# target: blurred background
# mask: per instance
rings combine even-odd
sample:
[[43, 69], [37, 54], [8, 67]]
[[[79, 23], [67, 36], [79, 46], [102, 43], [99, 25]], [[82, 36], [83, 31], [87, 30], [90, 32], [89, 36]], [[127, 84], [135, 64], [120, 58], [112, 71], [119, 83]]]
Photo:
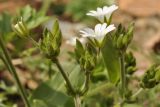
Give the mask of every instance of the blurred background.
[[[39, 21], [30, 23], [30, 27], [35, 29], [32, 31], [38, 33], [35, 37], [34, 35], [35, 40], [38, 40], [42, 33], [41, 31], [44, 26], [51, 28], [54, 19], [56, 16], [59, 20], [64, 40], [63, 47], [64, 51], [66, 48], [72, 50], [74, 47], [65, 44], [65, 39], [66, 40], [74, 36], [79, 36], [79, 30], [87, 26], [93, 27], [98, 22], [94, 18], [87, 16], [86, 17], [86, 13], [91, 10], [95, 10], [97, 7], [101, 7], [107, 5], [115, 4], [119, 6], [119, 9], [114, 13], [113, 18], [113, 23], [117, 25], [121, 23], [126, 26], [131, 22], [135, 23], [135, 29], [134, 38], [131, 45], [129, 50], [133, 51], [133, 53], [137, 60], [137, 67], [138, 69], [135, 75], [140, 76], [144, 73], [144, 70], [154, 63], [160, 63], [160, 0], [99, 0], [0, 0], [0, 33], [7, 36], [4, 36], [4, 38], [7, 43], [7, 47], [12, 54], [13, 62], [16, 67], [19, 74], [21, 79], [24, 86], [30, 89], [35, 89], [38, 85], [38, 80], [44, 81], [45, 79], [44, 77], [45, 73], [39, 73], [39, 71], [45, 71], [46, 67], [44, 64], [40, 63], [40, 59], [36, 56], [37, 52], [34, 52], [34, 48], [30, 48], [33, 46], [29, 41], [22, 40], [16, 36], [12, 33], [11, 26], [15, 21], [15, 19], [21, 15], [26, 17], [26, 21], [35, 19]], [[9, 81], [7, 84], [11, 84], [12, 79], [8, 72], [4, 72], [7, 71], [1, 61], [0, 63], [0, 80]], [[8, 87], [7, 90], [14, 93], [15, 91], [14, 87]], [[31, 7], [36, 9], [34, 11], [40, 12], [40, 16], [36, 16], [36, 12], [31, 11]], [[3, 90], [7, 86], [2, 82], [0, 86]], [[18, 95], [16, 96], [11, 94], [10, 98], [11, 97], [15, 97], [18, 99], [20, 99]], [[32, 53], [33, 58], [29, 58], [30, 54], [28, 52]], [[2, 97], [3, 101], [4, 96], [0, 94], [0, 100]], [[33, 13], [35, 17], [28, 16]], [[148, 107], [160, 107], [158, 106], [145, 106]], [[44, 15], [51, 16], [49, 18]], [[61, 60], [65, 59], [65, 55]], [[39, 27], [40, 23], [43, 26]], [[27, 49], [27, 52], [22, 50]], [[29, 73], [25, 71], [32, 71]]]
[[[95, 22], [94, 18], [92, 18], [88, 16], [86, 16], [86, 14], [89, 10], [93, 10], [97, 8], [98, 6], [101, 7], [105, 5], [109, 5], [115, 3], [119, 6], [119, 10], [114, 13], [113, 22], [114, 24], [118, 24], [121, 23], [126, 25], [130, 22], [134, 22], [135, 24], [135, 34], [133, 44], [133, 49], [138, 46], [138, 53], [135, 53], [136, 57], [137, 57], [140, 68], [146, 68], [146, 66], [150, 65], [150, 54], [159, 54], [160, 42], [160, 10], [160, 1], [158, 0], [139, 0], [135, 2], [134, 0], [0, 0], [0, 8], [1, 18], [2, 20], [2, 15], [6, 13], [12, 15], [10, 16], [15, 16], [17, 13], [18, 9], [19, 9], [29, 4], [30, 5], [38, 11], [43, 10], [47, 15], [55, 17], [59, 17], [58, 18], [63, 26], [61, 26], [64, 31], [64, 37], [65, 35], [67, 39], [68, 37], [69, 36], [77, 36], [76, 32], [80, 29], [87, 25], [91, 25]], [[145, 54], [145, 56], [143, 55], [141, 54]], [[155, 58], [151, 58], [151, 60], [153, 59]], [[49, 22], [48, 25], [50, 25]]]

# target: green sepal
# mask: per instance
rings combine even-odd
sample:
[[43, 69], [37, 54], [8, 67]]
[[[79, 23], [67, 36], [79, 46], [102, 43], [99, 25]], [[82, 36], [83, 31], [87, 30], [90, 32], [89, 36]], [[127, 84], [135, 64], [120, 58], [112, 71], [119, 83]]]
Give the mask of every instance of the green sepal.
[[116, 43], [117, 48], [121, 49], [122, 47], [123, 49], [123, 45], [122, 41], [124, 37], [124, 35], [122, 34], [120, 34], [117, 40], [117, 45]]
[[76, 44], [75, 53], [77, 58], [79, 59], [81, 56], [82, 55], [86, 54], [85, 53], [85, 51], [81, 42], [77, 39], [76, 40]]

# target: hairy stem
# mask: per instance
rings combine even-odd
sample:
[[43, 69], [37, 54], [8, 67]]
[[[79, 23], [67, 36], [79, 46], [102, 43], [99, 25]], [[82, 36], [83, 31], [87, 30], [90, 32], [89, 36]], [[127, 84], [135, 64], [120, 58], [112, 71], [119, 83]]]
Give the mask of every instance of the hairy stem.
[[125, 57], [123, 52], [120, 57], [120, 61], [121, 71], [121, 78], [120, 76], [121, 83], [122, 97], [123, 101], [125, 98], [126, 84], [126, 78], [125, 65]]
[[0, 58], [7, 68], [10, 73], [12, 74], [11, 69], [10, 71], [10, 67], [8, 63], [4, 57], [2, 53], [0, 53]]
[[20, 92], [20, 94], [24, 102], [27, 107], [31, 107], [31, 106], [28, 99], [27, 98], [26, 92], [25, 91], [21, 83], [19, 78], [13, 65], [11, 61], [11, 59], [7, 50], [3, 42], [2, 37], [1, 35], [0, 38], [0, 47], [1, 47], [5, 57], [6, 61], [5, 63], [9, 66], [6, 66], [11, 69], [9, 69], [11, 73], [14, 78]]
[[72, 94], [75, 94], [75, 92], [68, 77], [64, 70], [63, 69], [61, 65], [62, 64], [60, 64], [58, 59], [57, 59], [53, 61], [55, 63], [63, 77], [68, 87]]

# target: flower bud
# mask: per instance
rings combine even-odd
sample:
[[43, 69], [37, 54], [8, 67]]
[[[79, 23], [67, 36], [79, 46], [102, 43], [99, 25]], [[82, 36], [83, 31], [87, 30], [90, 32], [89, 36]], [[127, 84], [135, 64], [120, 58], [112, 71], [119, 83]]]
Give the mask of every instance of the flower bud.
[[79, 40], [77, 40], [76, 45], [75, 52], [77, 61], [80, 65], [83, 70], [87, 72], [89, 72], [93, 70], [96, 65], [96, 52], [95, 48], [91, 45], [90, 44], [86, 44], [86, 47], [84, 48]]
[[21, 18], [21, 20], [17, 22], [18, 23], [12, 26], [12, 27], [15, 33], [19, 36], [23, 38], [27, 37], [28, 35], [29, 37], [29, 31], [26, 25], [23, 20], [23, 18]]
[[62, 37], [58, 22], [57, 20], [56, 20], [53, 26], [53, 27], [52, 31], [50, 31], [47, 29], [44, 30], [43, 37], [40, 41], [39, 44], [40, 42], [40, 48], [41, 50], [48, 58], [53, 59], [58, 56], [60, 52], [60, 48], [62, 40]]
[[116, 47], [120, 49], [124, 47], [122, 46], [124, 46], [122, 41], [124, 37], [124, 35], [122, 34], [117, 38], [117, 42]]
[[155, 87], [159, 82], [160, 84], [160, 66], [156, 65], [154, 65], [150, 67], [145, 73], [141, 81], [140, 86], [143, 88], [151, 88]]
[[133, 24], [130, 24], [130, 25], [127, 30], [123, 27], [122, 27], [121, 23], [118, 27], [117, 31], [116, 31], [114, 36], [113, 39], [113, 43], [115, 47], [121, 50], [126, 50], [126, 49], [131, 41], [133, 37]]
[[130, 52], [126, 54], [125, 55], [125, 66], [127, 74], [131, 75], [137, 70], [136, 65], [136, 60], [132, 53]]
[[134, 29], [133, 24], [130, 24], [128, 29], [126, 35], [127, 40], [123, 42], [125, 43], [123, 44], [129, 44], [131, 41], [133, 37], [133, 31]]

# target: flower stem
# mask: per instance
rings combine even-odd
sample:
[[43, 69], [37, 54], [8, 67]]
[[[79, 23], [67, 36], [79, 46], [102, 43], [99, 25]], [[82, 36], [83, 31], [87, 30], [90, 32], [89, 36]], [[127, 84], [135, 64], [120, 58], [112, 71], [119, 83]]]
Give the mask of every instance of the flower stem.
[[76, 95], [74, 98], [75, 107], [81, 107], [81, 100], [79, 95]]
[[7, 68], [10, 74], [11, 73], [12, 75], [11, 69], [10, 71], [10, 67], [8, 63], [4, 57], [3, 56], [1, 52], [0, 54], [0, 58]]
[[137, 92], [130, 97], [133, 99], [134, 99], [145, 89], [141, 88], [140, 88]]
[[31, 107], [31, 106], [28, 99], [27, 98], [26, 92], [25, 91], [21, 83], [19, 78], [13, 65], [11, 61], [11, 59], [7, 50], [3, 42], [2, 37], [1, 35], [0, 38], [0, 47], [1, 47], [4, 54], [5, 58], [6, 59], [5, 64], [9, 65], [7, 66], [9, 70], [13, 76], [17, 85], [20, 92], [20, 94], [24, 102], [27, 107]]
[[122, 52], [120, 57], [120, 61], [121, 73], [121, 78], [120, 76], [121, 83], [122, 97], [123, 101], [125, 98], [126, 84], [126, 78], [125, 65], [125, 57], [123, 52]]
[[75, 92], [68, 77], [64, 70], [63, 69], [61, 65], [62, 64], [60, 64], [58, 59], [53, 60], [54, 64], [55, 63], [63, 77], [68, 87], [72, 94], [75, 94]]

